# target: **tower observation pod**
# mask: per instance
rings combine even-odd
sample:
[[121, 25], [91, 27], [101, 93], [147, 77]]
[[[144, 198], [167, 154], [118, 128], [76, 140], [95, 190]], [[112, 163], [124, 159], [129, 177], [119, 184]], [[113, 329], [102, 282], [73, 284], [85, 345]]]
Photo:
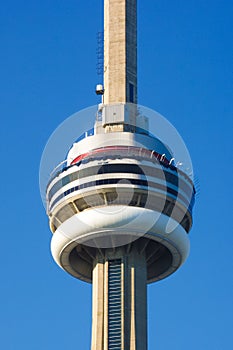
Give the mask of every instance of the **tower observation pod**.
[[64, 270], [76, 278], [91, 283], [93, 289], [92, 312], [92, 341], [91, 350], [147, 350], [147, 284], [161, 280], [175, 272], [185, 261], [189, 252], [189, 241], [188, 234], [192, 225], [192, 211], [195, 195], [194, 185], [188, 175], [175, 165], [172, 149], [149, 132], [149, 119], [140, 113], [137, 103], [137, 0], [104, 0], [104, 86], [98, 84], [97, 93], [102, 95], [102, 102], [98, 107], [93, 129], [87, 132], [74, 142], [67, 155], [62, 169], [54, 173], [50, 179], [46, 189], [47, 211], [52, 232], [51, 249], [54, 260]]

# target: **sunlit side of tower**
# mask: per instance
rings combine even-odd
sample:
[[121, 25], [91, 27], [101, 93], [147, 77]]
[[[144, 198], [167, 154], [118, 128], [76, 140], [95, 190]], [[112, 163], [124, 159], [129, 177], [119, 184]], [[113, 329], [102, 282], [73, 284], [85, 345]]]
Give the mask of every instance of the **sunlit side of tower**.
[[74, 277], [93, 284], [92, 339], [92, 350], [147, 350], [147, 284], [163, 279], [178, 269], [187, 258], [189, 250], [189, 241], [188, 234], [192, 225], [192, 210], [195, 192], [193, 184], [189, 177], [175, 166], [172, 151], [157, 138], [149, 133], [147, 117], [140, 115], [137, 106], [137, 0], [104, 0], [104, 87], [98, 86], [97, 93], [102, 95], [102, 102], [99, 106], [94, 127], [80, 136], [68, 152], [65, 166], [50, 179], [47, 188], [47, 211], [53, 236], [51, 243], [52, 254], [58, 265]]

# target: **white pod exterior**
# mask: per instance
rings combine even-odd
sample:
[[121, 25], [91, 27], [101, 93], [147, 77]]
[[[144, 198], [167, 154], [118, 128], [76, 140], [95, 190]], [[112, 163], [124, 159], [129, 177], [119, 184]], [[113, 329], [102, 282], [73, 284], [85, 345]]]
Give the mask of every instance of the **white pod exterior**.
[[88, 282], [92, 282], [93, 261], [97, 253], [124, 246], [127, 251], [137, 244], [137, 249], [145, 251], [147, 264], [147, 283], [153, 282], [164, 278], [174, 272], [187, 258], [189, 251], [189, 242], [188, 233], [192, 224], [192, 208], [194, 200], [194, 188], [190, 179], [173, 165], [171, 152], [161, 141], [145, 132], [96, 132], [93, 128], [93, 132], [88, 132], [74, 143], [67, 156], [66, 166], [53, 177], [47, 187], [47, 211], [50, 218], [50, 225], [53, 235], [51, 246], [52, 254], [58, 265], [75, 277]]
[[[100, 212], [93, 209], [87, 210], [70, 218], [61, 225], [54, 233], [51, 243], [51, 250], [54, 259], [61, 268], [75, 277], [91, 283], [92, 275], [92, 265], [81, 258], [82, 247], [85, 246], [84, 251], [89, 252], [90, 256], [100, 246], [106, 245], [110, 247], [109, 237], [115, 240], [116, 244], [123, 242], [129, 246], [140, 242], [140, 248], [144, 251], [148, 239], [154, 250], [163, 249], [163, 256], [152, 264], [148, 273], [148, 284], [164, 278], [176, 271], [185, 261], [189, 253], [189, 239], [185, 230], [172, 219], [168, 222], [168, 217], [163, 214], [146, 209], [121, 206], [117, 209], [119, 214], [109, 215], [109, 208], [105, 207]], [[172, 231], [167, 234], [168, 225], [173, 226]], [[150, 230], [144, 235], [145, 227], [151, 226]], [[159, 219], [154, 224], [155, 216]]]

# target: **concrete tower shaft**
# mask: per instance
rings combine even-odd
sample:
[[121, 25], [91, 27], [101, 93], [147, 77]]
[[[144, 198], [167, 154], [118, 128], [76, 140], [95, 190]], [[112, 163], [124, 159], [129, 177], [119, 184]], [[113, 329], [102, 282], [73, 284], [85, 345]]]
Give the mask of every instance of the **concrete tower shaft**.
[[147, 276], [146, 259], [145, 254], [139, 252], [138, 248], [135, 244], [129, 251], [129, 247], [123, 247], [106, 251], [104, 255], [98, 254], [94, 262], [93, 277], [93, 312], [92, 335], [92, 350], [109, 350], [113, 349], [128, 350], [147, 350], [147, 289], [146, 284]]
[[137, 0], [104, 0], [104, 87], [105, 91], [104, 96], [104, 104], [129, 103], [137, 103]]

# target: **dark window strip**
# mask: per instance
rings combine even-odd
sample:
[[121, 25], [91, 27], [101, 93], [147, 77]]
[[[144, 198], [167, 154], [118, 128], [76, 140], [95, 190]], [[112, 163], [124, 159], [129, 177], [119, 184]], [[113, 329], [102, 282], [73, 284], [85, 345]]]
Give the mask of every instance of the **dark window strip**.
[[[85, 188], [99, 186], [112, 184], [116, 184], [120, 181], [122, 181], [122, 178], [115, 178], [113, 179], [105, 179], [101, 180], [93, 181], [79, 185], [69, 189], [63, 193], [58, 196], [51, 204], [51, 206], [50, 210], [52, 210], [54, 206], [59, 200], [73, 192], [81, 190]], [[177, 191], [173, 189], [160, 184], [154, 183], [150, 181], [148, 182], [144, 180], [136, 179], [127, 179], [127, 181], [131, 183], [133, 185], [137, 185], [146, 187], [150, 187], [162, 190], [168, 193], [173, 194], [176, 198], [178, 194], [178, 192]], [[186, 198], [180, 194], [179, 193], [179, 197], [188, 207], [190, 206], [190, 202], [188, 202]]]
[[190, 192], [191, 190], [189, 186], [181, 179], [178, 180], [178, 176], [167, 171], [147, 166], [139, 166], [135, 164], [106, 164], [108, 165], [97, 166], [91, 167], [77, 171], [77, 172], [70, 174], [66, 176], [53, 185], [53, 186], [49, 192], [48, 196], [49, 202], [54, 194], [64, 186], [76, 180], [89, 176], [105, 174], [122, 173], [129, 173], [142, 175], [154, 177], [161, 179], [165, 178], [167, 182], [172, 184], [178, 187], [178, 181], [179, 183], [179, 187], [185, 192]]

